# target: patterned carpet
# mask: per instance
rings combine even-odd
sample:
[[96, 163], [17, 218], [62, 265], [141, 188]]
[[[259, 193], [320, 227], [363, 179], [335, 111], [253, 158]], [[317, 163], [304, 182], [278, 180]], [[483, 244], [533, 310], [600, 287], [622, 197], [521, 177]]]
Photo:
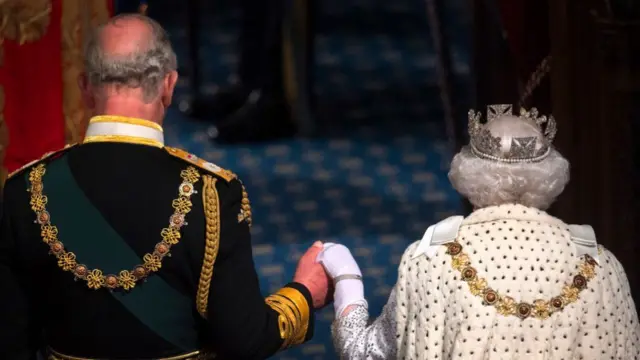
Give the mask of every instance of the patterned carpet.
[[[223, 147], [209, 141], [208, 124], [187, 120], [175, 108], [170, 111], [166, 131], [169, 145], [182, 147], [237, 173], [247, 186], [254, 210], [254, 255], [264, 292], [272, 292], [291, 279], [298, 257], [315, 239], [342, 242], [351, 248], [364, 272], [366, 293], [372, 314], [379, 314], [396, 279], [398, 261], [409, 242], [419, 238], [430, 224], [460, 210], [460, 200], [447, 181], [446, 172], [451, 155], [446, 147], [435, 70], [435, 55], [432, 49], [424, 2], [420, 0], [324, 0], [321, 5], [318, 21], [316, 51], [317, 100], [320, 106], [318, 117], [324, 126], [333, 130], [329, 135], [312, 139], [293, 139], [267, 144]], [[202, 45], [206, 91], [212, 91], [233, 78], [237, 59], [235, 44], [240, 13], [232, 0], [210, 2], [202, 16], [213, 30], [208, 29]], [[448, 7], [445, 22], [451, 35], [457, 82], [457, 108], [462, 115], [466, 109], [465, 85], [468, 81], [467, 13], [464, 0], [446, 1]], [[319, 313], [314, 339], [304, 346], [281, 353], [276, 359], [335, 359], [329, 329], [332, 318], [332, 307]], [[163, 23], [171, 32], [180, 60], [185, 58], [184, 9], [169, 7], [168, 2], [155, 0], [151, 15]], [[185, 81], [178, 93], [186, 94]]]

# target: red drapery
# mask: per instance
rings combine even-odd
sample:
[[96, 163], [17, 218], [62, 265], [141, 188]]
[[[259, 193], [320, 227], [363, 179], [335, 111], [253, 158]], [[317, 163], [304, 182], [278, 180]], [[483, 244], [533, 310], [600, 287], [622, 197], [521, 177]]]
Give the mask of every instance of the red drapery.
[[8, 39], [4, 41], [4, 63], [0, 70], [0, 83], [4, 87], [5, 99], [4, 116], [9, 135], [9, 142], [4, 165], [10, 172], [49, 151], [63, 147], [65, 143], [62, 107], [62, 83], [60, 47], [61, 15], [62, 5], [60, 1], [52, 1], [51, 18], [45, 35], [36, 42], [21, 44]]
[[[77, 140], [79, 132], [84, 131], [81, 124], [84, 114], [75, 85], [75, 78], [81, 70], [82, 64], [81, 52], [83, 39], [88, 27], [94, 26], [113, 13], [113, 0], [20, 0], [0, 10], [14, 24], [37, 24], [33, 27], [39, 26], [43, 36], [27, 36], [25, 41], [20, 41], [24, 34], [12, 35], [6, 32], [1, 34], [3, 57], [0, 67], [0, 82], [4, 95], [4, 109], [0, 109], [8, 132], [8, 146], [5, 153], [4, 166], [10, 173], [47, 152], [62, 148], [68, 142]], [[39, 24], [32, 19], [45, 19]], [[25, 33], [31, 30], [27, 25]], [[47, 18], [41, 15], [48, 13]]]
[[525, 46], [524, 42], [525, 38], [525, 11], [526, 7], [524, 3], [528, 0], [500, 0], [499, 3], [502, 23], [503, 27], [507, 34], [508, 44], [512, 55], [515, 59], [519, 77], [523, 75], [523, 64], [522, 64], [525, 51]]
[[530, 75], [537, 67], [542, 59], [549, 54], [548, 9], [546, 2], [542, 2], [538, 0], [499, 0], [499, 5], [502, 23], [503, 27], [507, 34], [508, 44], [521, 80], [527, 80]]

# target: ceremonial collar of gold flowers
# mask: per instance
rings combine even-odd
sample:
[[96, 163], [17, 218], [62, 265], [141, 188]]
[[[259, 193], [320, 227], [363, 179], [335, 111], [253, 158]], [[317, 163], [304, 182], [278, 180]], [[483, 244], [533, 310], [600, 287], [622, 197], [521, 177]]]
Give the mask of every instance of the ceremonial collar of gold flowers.
[[452, 267], [459, 271], [463, 280], [467, 283], [472, 294], [482, 298], [484, 305], [495, 307], [498, 313], [504, 316], [516, 316], [523, 320], [531, 317], [542, 320], [546, 319], [554, 313], [560, 311], [570, 304], [576, 302], [579, 297], [580, 292], [586, 288], [588, 281], [594, 278], [597, 263], [592, 257], [585, 255], [579, 266], [579, 273], [574, 276], [571, 283], [563, 287], [562, 294], [548, 299], [538, 299], [530, 303], [517, 301], [511, 297], [503, 295], [488, 286], [487, 280], [479, 276], [476, 269], [470, 265], [469, 256], [463, 252], [463, 246], [456, 241], [445, 245], [448, 253], [452, 258]]
[[171, 255], [170, 251], [172, 247], [178, 244], [181, 238], [181, 228], [187, 224], [186, 215], [190, 212], [192, 207], [191, 196], [196, 193], [195, 185], [200, 178], [200, 174], [195, 168], [190, 166], [181, 172], [182, 183], [178, 187], [179, 196], [171, 202], [174, 212], [169, 221], [167, 226], [160, 231], [161, 239], [155, 246], [154, 250], [144, 255], [142, 264], [135, 265], [130, 269], [121, 270], [118, 274], [104, 274], [102, 270], [96, 268], [92, 269], [78, 260], [75, 253], [66, 250], [63, 242], [59, 240], [58, 229], [51, 221], [51, 217], [46, 207], [48, 200], [44, 193], [43, 177], [46, 171], [45, 164], [41, 163], [32, 169], [29, 176], [31, 197], [30, 202], [31, 207], [36, 216], [36, 223], [40, 225], [42, 241], [49, 247], [50, 253], [56, 257], [58, 266], [64, 271], [73, 272], [74, 278], [84, 280], [88, 287], [95, 290], [105, 288], [112, 290], [121, 289], [127, 291], [132, 290], [139, 281], [143, 280], [161, 268], [163, 259]]

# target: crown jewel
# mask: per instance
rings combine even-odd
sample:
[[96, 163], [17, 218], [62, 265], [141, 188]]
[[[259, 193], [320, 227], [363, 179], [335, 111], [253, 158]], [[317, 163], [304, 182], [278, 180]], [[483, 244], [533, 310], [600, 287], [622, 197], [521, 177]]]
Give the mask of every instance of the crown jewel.
[[540, 129], [543, 135], [541, 138], [533, 136], [529, 137], [512, 137], [509, 149], [506, 154], [502, 149], [502, 139], [499, 137], [494, 137], [485, 126], [494, 120], [506, 116], [513, 116], [512, 105], [489, 105], [487, 112], [487, 121], [485, 125], [480, 122], [482, 114], [471, 109], [468, 114], [470, 142], [470, 148], [475, 155], [482, 158], [503, 162], [513, 163], [520, 162], [535, 162], [543, 160], [550, 152], [552, 143], [557, 131], [556, 123], [553, 117], [539, 116], [537, 109], [533, 108], [529, 111], [521, 109], [519, 118], [527, 120], [536, 124]]

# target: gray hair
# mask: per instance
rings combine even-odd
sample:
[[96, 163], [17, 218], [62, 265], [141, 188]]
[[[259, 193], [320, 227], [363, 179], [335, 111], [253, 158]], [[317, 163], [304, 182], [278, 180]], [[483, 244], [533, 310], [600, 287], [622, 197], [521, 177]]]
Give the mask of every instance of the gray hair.
[[[151, 101], [158, 96], [162, 82], [168, 73], [177, 69], [177, 62], [176, 55], [171, 45], [167, 32], [155, 21], [145, 16], [136, 14], [122, 14], [112, 18], [105, 24], [97, 28], [90, 37], [85, 49], [85, 70], [89, 83], [93, 86], [115, 85], [119, 87], [138, 88], [142, 89], [145, 101]], [[144, 47], [126, 55], [115, 55], [105, 54], [100, 38], [101, 33], [105, 26], [115, 24], [122, 19], [137, 19], [148, 25], [151, 31], [150, 39]]]
[[[453, 158], [448, 176], [454, 188], [477, 208], [513, 203], [544, 210], [548, 208], [562, 192], [569, 181], [570, 164], [559, 152], [552, 148], [549, 153], [543, 160], [536, 162], [509, 163], [484, 159], [474, 155], [469, 146], [466, 146]], [[496, 121], [487, 125], [493, 136], [501, 137], [504, 143], [511, 144], [511, 137], [532, 136], [539, 138], [543, 136], [538, 126], [531, 126], [522, 119], [514, 117], [510, 117]], [[508, 147], [501, 150], [508, 153]]]

